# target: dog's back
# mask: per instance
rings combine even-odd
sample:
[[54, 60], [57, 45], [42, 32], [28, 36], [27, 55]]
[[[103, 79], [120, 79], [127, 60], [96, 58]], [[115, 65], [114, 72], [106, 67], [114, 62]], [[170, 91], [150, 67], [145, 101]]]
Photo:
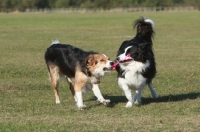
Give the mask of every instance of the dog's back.
[[152, 79], [155, 77], [156, 73], [156, 66], [155, 59], [152, 47], [153, 45], [152, 39], [153, 39], [155, 33], [154, 31], [155, 27], [155, 23], [150, 19], [146, 19], [142, 17], [141, 18], [136, 20], [134, 24], [134, 28], [138, 29], [137, 30], [136, 36], [130, 41], [134, 41], [139, 44], [142, 43], [146, 43], [150, 44], [148, 51], [149, 56], [150, 68], [149, 66], [143, 74], [144, 77], [147, 78], [147, 83], [151, 83]]
[[52, 63], [60, 67], [61, 72], [69, 77], [73, 77], [75, 76], [75, 72], [77, 65], [81, 65], [79, 66], [82, 72], [86, 72], [84, 71], [86, 70], [81, 68], [86, 67], [86, 63], [85, 59], [91, 54], [95, 54], [95, 52], [87, 52], [75, 47], [68, 44], [53, 43], [47, 50], [45, 53], [45, 57], [46, 63]]

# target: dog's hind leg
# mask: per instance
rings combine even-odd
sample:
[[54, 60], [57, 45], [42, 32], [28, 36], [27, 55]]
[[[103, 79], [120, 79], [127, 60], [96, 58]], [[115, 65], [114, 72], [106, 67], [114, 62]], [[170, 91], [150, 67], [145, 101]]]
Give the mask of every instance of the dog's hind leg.
[[49, 73], [51, 84], [53, 88], [56, 101], [56, 104], [60, 104], [59, 94], [58, 94], [59, 80], [60, 82], [59, 68], [55, 65], [51, 64], [47, 64], [49, 71]]
[[74, 84], [74, 79], [72, 77], [71, 79], [66, 76], [66, 79], [69, 84], [69, 87], [73, 97], [74, 97], [75, 101], [76, 103], [77, 101], [77, 99], [75, 95]]
[[158, 95], [153, 86], [151, 82], [148, 84], [148, 86], [149, 88], [153, 97], [156, 98], [158, 98]]
[[142, 102], [141, 98], [142, 94], [142, 89], [143, 91], [142, 87], [141, 89], [135, 91], [134, 98], [134, 104], [136, 105], [140, 105]]

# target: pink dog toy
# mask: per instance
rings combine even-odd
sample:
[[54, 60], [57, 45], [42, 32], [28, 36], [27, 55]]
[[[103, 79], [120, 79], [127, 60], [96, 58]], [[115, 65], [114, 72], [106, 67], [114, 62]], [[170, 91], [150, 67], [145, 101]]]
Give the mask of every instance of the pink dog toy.
[[[112, 67], [112, 70], [116, 70], [116, 68], [119, 63], [119, 61], [116, 61]], [[130, 59], [131, 58], [129, 53], [126, 57], [125, 55], [124, 61], [123, 59], [122, 62]]]

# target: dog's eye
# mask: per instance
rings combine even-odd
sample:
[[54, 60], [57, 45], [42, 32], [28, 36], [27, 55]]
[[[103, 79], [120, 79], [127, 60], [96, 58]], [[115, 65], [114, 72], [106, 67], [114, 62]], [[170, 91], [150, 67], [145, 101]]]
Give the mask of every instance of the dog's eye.
[[103, 62], [106, 61], [102, 59], [99, 61]]
[[131, 53], [130, 52], [130, 49], [128, 49], [126, 53], [127, 54]]

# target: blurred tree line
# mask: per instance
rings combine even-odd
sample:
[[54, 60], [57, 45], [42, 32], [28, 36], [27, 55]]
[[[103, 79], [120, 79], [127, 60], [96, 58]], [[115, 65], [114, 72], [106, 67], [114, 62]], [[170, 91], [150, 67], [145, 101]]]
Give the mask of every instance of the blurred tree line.
[[50, 8], [48, 9], [57, 8], [87, 8], [94, 9], [92, 8], [105, 9], [109, 10], [108, 9], [120, 7], [164, 7], [183, 6], [192, 6], [200, 8], [200, 0], [0, 0], [0, 11], [14, 11], [16, 10], [21, 11], [25, 11], [25, 9], [39, 9]]

